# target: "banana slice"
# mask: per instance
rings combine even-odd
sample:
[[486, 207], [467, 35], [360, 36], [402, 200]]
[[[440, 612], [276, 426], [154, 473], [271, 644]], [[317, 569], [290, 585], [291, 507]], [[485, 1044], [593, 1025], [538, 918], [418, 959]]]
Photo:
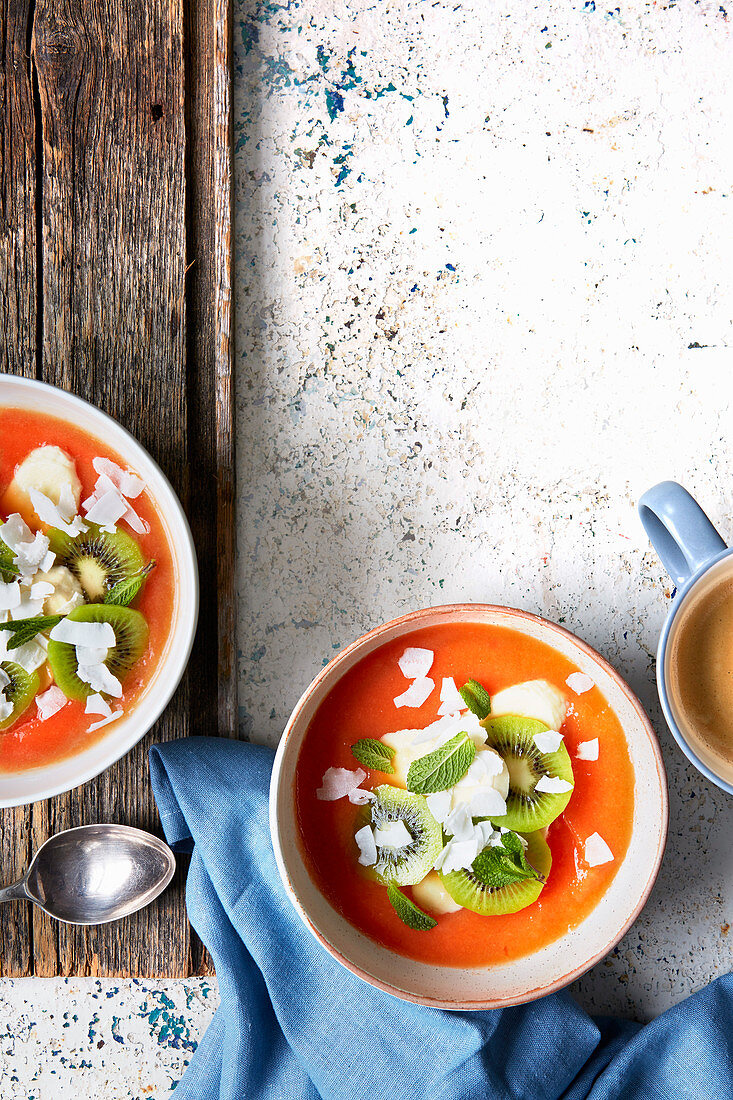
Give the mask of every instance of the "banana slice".
[[455, 912], [464, 907], [455, 902], [443, 885], [436, 871], [430, 871], [423, 880], [411, 888], [414, 901], [419, 906], [434, 914], [439, 915]]
[[17, 467], [6, 497], [17, 499], [17, 510], [22, 512], [33, 511], [30, 501], [30, 490], [36, 489], [58, 505], [62, 493], [68, 485], [78, 512], [82, 488], [73, 459], [58, 446], [44, 445], [31, 451]]
[[83, 590], [79, 582], [69, 569], [64, 566], [55, 566], [46, 572], [38, 572], [34, 578], [34, 583], [41, 581], [53, 585], [55, 591], [44, 599], [43, 615], [67, 614], [71, 611], [85, 602]]
[[550, 729], [559, 731], [565, 719], [567, 707], [567, 697], [555, 686], [544, 680], [533, 680], [514, 685], [504, 689], [491, 697], [491, 717], [508, 714], [537, 719], [547, 724]]

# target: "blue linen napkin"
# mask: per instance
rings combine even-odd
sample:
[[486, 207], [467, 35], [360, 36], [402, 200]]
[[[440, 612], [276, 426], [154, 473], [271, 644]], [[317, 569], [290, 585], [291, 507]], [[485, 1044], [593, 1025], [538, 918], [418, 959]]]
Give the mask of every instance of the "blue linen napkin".
[[725, 976], [643, 1027], [627, 1021], [589, 1017], [564, 991], [523, 1006], [486, 1012], [447, 1012], [405, 1003], [366, 984], [338, 964], [308, 932], [286, 896], [276, 868], [268, 827], [268, 791], [273, 755], [270, 749], [225, 739], [196, 737], [151, 748], [152, 781], [165, 835], [174, 850], [193, 852], [186, 886], [189, 918], [214, 959], [222, 1002], [175, 1092], [176, 1100], [502, 1100], [733, 1100], [733, 977]]

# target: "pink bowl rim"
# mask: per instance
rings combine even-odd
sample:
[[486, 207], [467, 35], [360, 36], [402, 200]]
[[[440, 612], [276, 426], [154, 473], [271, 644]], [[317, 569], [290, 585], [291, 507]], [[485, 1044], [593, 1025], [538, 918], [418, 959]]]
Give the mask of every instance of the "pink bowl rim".
[[[313, 935], [340, 964], [367, 983], [402, 1000], [428, 1007], [452, 1010], [486, 1010], [519, 1005], [559, 991], [584, 974], [605, 957], [623, 937], [639, 916], [647, 901], [658, 875], [666, 844], [669, 815], [666, 773], [657, 736], [638, 697], [620, 675], [600, 653], [569, 630], [539, 615], [509, 606], [479, 603], [459, 603], [432, 606], [407, 613], [370, 630], [343, 649], [319, 672], [300, 698], [292, 712], [279, 743], [271, 779], [269, 807], [271, 833], [278, 869], [289, 898]], [[637, 904], [619, 931], [606, 946], [585, 961], [552, 982], [514, 996], [480, 1000], [446, 1000], [418, 995], [383, 982], [352, 962], [333, 944], [314, 925], [292, 886], [280, 852], [276, 806], [282, 764], [289, 739], [304, 709], [327, 678], [357, 650], [397, 628], [400, 633], [429, 616], [442, 615], [447, 621], [478, 614], [503, 614], [520, 622], [531, 621], [567, 639], [608, 674], [633, 707], [648, 738], [653, 752], [661, 798], [662, 826], [652, 869], [643, 887]]]

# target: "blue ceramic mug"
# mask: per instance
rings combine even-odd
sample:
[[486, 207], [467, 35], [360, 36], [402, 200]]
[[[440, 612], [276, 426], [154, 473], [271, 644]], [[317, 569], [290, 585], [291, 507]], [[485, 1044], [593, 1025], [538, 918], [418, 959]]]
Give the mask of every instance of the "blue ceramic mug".
[[684, 723], [669, 689], [670, 675], [670, 655], [683, 612], [691, 606], [691, 599], [714, 587], [725, 578], [733, 577], [733, 548], [727, 546], [707, 516], [691, 495], [678, 482], [664, 481], [649, 490], [639, 500], [639, 514], [645, 530], [677, 589], [660, 637], [657, 656], [657, 685], [665, 718], [676, 741], [693, 764], [710, 780], [724, 790], [733, 794], [733, 765], [726, 766], [725, 761]]

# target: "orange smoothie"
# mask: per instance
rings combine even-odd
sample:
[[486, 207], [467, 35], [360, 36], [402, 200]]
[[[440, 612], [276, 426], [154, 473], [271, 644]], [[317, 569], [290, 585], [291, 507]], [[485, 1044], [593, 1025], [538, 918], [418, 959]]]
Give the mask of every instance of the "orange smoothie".
[[[73, 458], [82, 487], [82, 501], [92, 493], [98, 476], [91, 463], [95, 457], [107, 458], [125, 469], [126, 462], [105, 444], [65, 421], [25, 410], [2, 408], [0, 412], [0, 521], [20, 509], [8, 490], [16, 467], [35, 447], [54, 444]], [[174, 595], [174, 565], [167, 537], [149, 492], [146, 488], [133, 502], [135, 511], [151, 528], [147, 534], [130, 533], [138, 543], [146, 560], [155, 559], [156, 566], [131, 606], [145, 616], [150, 632], [147, 650], [124, 679], [122, 698], [113, 702], [128, 714], [148, 682], [164, 650], [171, 630]], [[51, 763], [81, 751], [108, 734], [114, 725], [105, 726], [94, 732], [88, 728], [99, 716], [86, 714], [83, 702], [71, 700], [59, 711], [41, 722], [34, 702], [10, 728], [0, 732], [0, 772], [19, 771]], [[21, 514], [33, 532], [41, 527], [36, 516], [26, 509]], [[45, 666], [39, 670], [42, 691], [52, 682]], [[119, 529], [129, 531], [123, 521]]]
[[[623, 861], [631, 837], [634, 802], [634, 776], [622, 727], [597, 686], [577, 696], [566, 685], [567, 677], [578, 668], [549, 646], [510, 629], [480, 624], [455, 623], [423, 629], [379, 648], [346, 673], [320, 706], [307, 731], [299, 757], [296, 786], [296, 808], [303, 854], [313, 880], [329, 901], [354, 926], [379, 943], [417, 961], [460, 967], [488, 966], [528, 955], [547, 945], [581, 922], [599, 902]], [[483, 916], [466, 909], [442, 915], [433, 929], [419, 932], [401, 922], [387, 899], [385, 886], [369, 878], [360, 866], [354, 836], [361, 808], [344, 799], [320, 802], [315, 794], [328, 767], [356, 768], [350, 746], [363, 737], [377, 739], [401, 727], [421, 728], [436, 720], [437, 689], [420, 708], [397, 710], [393, 701], [407, 686], [397, 662], [407, 645], [435, 652], [429, 675], [439, 685], [442, 677], [453, 677], [458, 687], [473, 677], [492, 694], [520, 682], [543, 679], [563, 691], [571, 704], [561, 731], [573, 765], [574, 789], [565, 811], [548, 827], [547, 837], [553, 865], [538, 900], [521, 911], [505, 916]], [[583, 841], [597, 831], [613, 851], [614, 861], [590, 868], [583, 858]], [[597, 738], [600, 759], [589, 762], [575, 758], [577, 744]], [[369, 771], [363, 785], [368, 788], [386, 782], [383, 774]]]

